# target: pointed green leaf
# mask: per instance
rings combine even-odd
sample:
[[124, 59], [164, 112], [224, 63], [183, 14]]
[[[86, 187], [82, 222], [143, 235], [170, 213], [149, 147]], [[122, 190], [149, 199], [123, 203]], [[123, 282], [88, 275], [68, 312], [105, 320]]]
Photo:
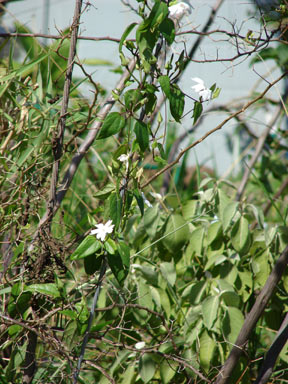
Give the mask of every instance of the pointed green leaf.
[[115, 185], [112, 183], [107, 183], [102, 190], [100, 190], [93, 195], [94, 197], [105, 200], [114, 190], [115, 192]]
[[176, 273], [175, 266], [173, 262], [164, 262], [160, 264], [160, 269], [163, 276], [166, 281], [173, 287], [176, 281]]
[[175, 36], [175, 25], [173, 21], [171, 19], [167, 18], [163, 20], [159, 27], [159, 29], [163, 36], [166, 40], [169, 45], [170, 45], [174, 42]]
[[95, 236], [89, 235], [80, 243], [80, 244], [70, 257], [71, 260], [75, 260], [79, 259], [84, 258], [97, 252], [101, 247], [101, 242], [97, 240]]
[[207, 245], [209, 245], [215, 240], [219, 238], [222, 234], [222, 223], [219, 221], [217, 221], [213, 223], [208, 227], [207, 236]]
[[149, 148], [149, 131], [147, 126], [148, 125], [143, 122], [139, 120], [137, 120], [134, 127], [135, 132], [136, 136], [136, 140], [138, 143], [140, 147], [141, 151], [145, 152], [145, 150]]
[[177, 84], [173, 84], [170, 88], [170, 96], [169, 100], [170, 104], [170, 110], [173, 117], [177, 122], [180, 122], [180, 120], [183, 114], [184, 110], [185, 101], [185, 97], [181, 90], [180, 89]]
[[206, 230], [202, 227], [199, 227], [194, 230], [190, 236], [190, 239], [189, 244], [186, 250], [186, 252], [189, 256], [192, 255], [192, 257], [195, 253], [198, 257], [199, 256], [202, 254], [203, 242], [205, 231]]
[[33, 284], [25, 287], [25, 291], [31, 292], [35, 292], [50, 296], [57, 297], [61, 296], [60, 295], [60, 293], [58, 289], [56, 284], [52, 283], [48, 283], [44, 284]]
[[234, 224], [231, 233], [231, 239], [233, 247], [236, 251], [236, 252], [243, 253], [247, 252], [247, 247], [249, 244], [249, 224], [247, 219], [242, 216], [241, 216], [239, 220]]
[[206, 330], [204, 330], [200, 337], [199, 341], [200, 345], [199, 358], [200, 356], [200, 363], [203, 368], [208, 371], [211, 364], [214, 352], [216, 346], [215, 341], [211, 338]]
[[129, 25], [125, 30], [123, 34], [119, 43], [119, 48], [118, 46], [119, 52], [122, 52], [122, 48], [125, 41], [127, 37], [137, 24], [138, 23], [133, 23]]
[[97, 240], [95, 236], [88, 235], [90, 236], [87, 236], [72, 254], [70, 257], [71, 260], [75, 260], [82, 259], [96, 252], [100, 249], [102, 245], [101, 245], [100, 241]]
[[110, 204], [110, 218], [115, 226], [115, 229], [118, 229], [118, 227], [121, 221], [122, 215], [122, 200], [120, 196], [116, 193], [112, 193], [110, 196], [109, 200]]
[[217, 296], [211, 296], [209, 297], [208, 297], [203, 301], [202, 306], [203, 320], [206, 327], [207, 327], [209, 331], [213, 326], [217, 318], [217, 314], [219, 305], [219, 297]]
[[125, 127], [125, 122], [126, 124], [125, 118], [117, 112], [111, 112], [105, 119], [101, 128], [97, 136], [97, 140], [106, 138], [111, 136], [117, 133], [122, 129]]
[[179, 250], [189, 238], [189, 229], [187, 223], [180, 214], [172, 214], [168, 220], [165, 231], [164, 236], [163, 243], [168, 250], [173, 253], [177, 249]]
[[223, 219], [222, 217], [223, 225], [223, 231], [226, 232], [230, 225], [238, 209], [239, 203], [237, 202], [232, 202], [225, 206], [225, 207], [223, 211]]
[[242, 327], [244, 320], [243, 314], [242, 313], [238, 308], [232, 307], [228, 307], [226, 312], [222, 323], [222, 327], [223, 333], [228, 340], [230, 342], [234, 344]]
[[168, 99], [169, 99], [170, 95], [170, 80], [168, 76], [160, 76], [158, 79], [160, 85], [163, 92]]
[[203, 108], [202, 103], [201, 103], [197, 101], [194, 103], [193, 116], [193, 126], [201, 115], [203, 110]]
[[139, 371], [141, 378], [142, 379], [144, 383], [149, 383], [153, 377], [155, 373], [156, 369], [155, 363], [151, 356], [151, 354], [145, 353], [140, 357], [139, 364]]
[[91, 275], [95, 273], [96, 271], [100, 270], [102, 261], [103, 260], [103, 256], [95, 254], [92, 254], [84, 258], [84, 267], [86, 274]]

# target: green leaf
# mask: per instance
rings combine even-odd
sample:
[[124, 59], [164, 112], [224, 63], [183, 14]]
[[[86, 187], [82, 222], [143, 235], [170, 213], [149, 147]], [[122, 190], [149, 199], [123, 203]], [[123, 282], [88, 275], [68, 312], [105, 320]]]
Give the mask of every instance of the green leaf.
[[122, 258], [119, 252], [116, 252], [113, 254], [108, 253], [107, 258], [109, 266], [110, 267], [113, 274], [121, 286], [124, 282], [128, 274], [128, 270], [126, 266], [123, 263]]
[[129, 246], [122, 241], [119, 241], [118, 246], [117, 248], [119, 253], [124, 267], [128, 270], [129, 270], [130, 266], [130, 250]]
[[199, 256], [202, 254], [203, 242], [205, 231], [206, 230], [202, 227], [199, 227], [195, 229], [190, 236], [190, 240], [187, 248], [186, 251], [187, 254], [193, 256], [195, 253], [198, 257]]
[[210, 270], [208, 269], [212, 266], [216, 266], [222, 263], [227, 260], [227, 257], [221, 254], [213, 254], [212, 256], [208, 255], [208, 260], [205, 266], [204, 270]]
[[238, 209], [239, 203], [237, 202], [230, 202], [232, 203], [227, 204], [224, 209], [223, 212], [223, 216], [222, 220], [223, 224], [223, 231], [226, 232], [230, 225]]
[[170, 104], [170, 110], [173, 117], [177, 122], [180, 122], [180, 120], [183, 114], [184, 110], [185, 100], [185, 96], [180, 89], [177, 84], [172, 84], [170, 88], [170, 96], [169, 100]]
[[70, 257], [71, 260], [76, 260], [84, 258], [97, 252], [102, 246], [101, 242], [97, 240], [95, 236], [89, 235], [80, 243], [80, 244]]
[[164, 239], [162, 240], [164, 245], [172, 254], [176, 249], [179, 250], [189, 238], [189, 229], [187, 223], [180, 214], [172, 214], [169, 218], [165, 228]]
[[[9, 315], [13, 318], [20, 314], [21, 314], [22, 317], [23, 315], [30, 306], [31, 302], [30, 302], [32, 295], [32, 293], [27, 291], [23, 292], [22, 290], [23, 288], [21, 284], [19, 283], [20, 284], [15, 284], [12, 289], [12, 290], [8, 305], [8, 311]], [[20, 287], [21, 291], [18, 290]]]
[[56, 284], [52, 283], [47, 283], [45, 284], [33, 284], [29, 286], [25, 286], [25, 291], [32, 292], [34, 293], [35, 292], [50, 296], [57, 297], [61, 296], [60, 295], [60, 293]]
[[[138, 304], [142, 306], [152, 310], [154, 309], [154, 303], [153, 301], [151, 292], [150, 287], [142, 278], [138, 278], [137, 280], [138, 292]], [[140, 310], [140, 313], [142, 317], [146, 319], [149, 314], [144, 310]], [[161, 303], [162, 301], [162, 293], [161, 295]]]
[[114, 190], [115, 192], [115, 185], [113, 183], [109, 183], [105, 185], [103, 189], [95, 193], [94, 194], [93, 196], [97, 198], [105, 200]]
[[156, 369], [155, 363], [151, 355], [152, 354], [145, 353], [140, 357], [139, 364], [139, 370], [140, 376], [144, 383], [148, 383], [153, 377], [155, 373]]
[[160, 85], [163, 92], [168, 99], [169, 99], [170, 95], [170, 80], [168, 76], [160, 76], [158, 79], [158, 81]]
[[153, 32], [154, 32], [157, 27], [162, 23], [168, 14], [169, 12], [167, 5], [163, 2], [158, 0], [156, 0], [154, 5], [149, 16], [149, 25], [152, 33]]
[[139, 120], [136, 120], [134, 128], [136, 136], [136, 140], [138, 143], [140, 147], [141, 151], [145, 152], [149, 147], [149, 131], [147, 126], [148, 125], [143, 122]]
[[81, 63], [85, 65], [94, 66], [111, 66], [114, 64], [110, 61], [102, 59], [91, 58], [87, 58], [81, 61]]
[[160, 369], [161, 383], [163, 384], [167, 384], [171, 382], [177, 371], [177, 366], [174, 362], [174, 365], [172, 362], [164, 360], [160, 365]]
[[103, 256], [95, 254], [92, 254], [84, 258], [84, 266], [86, 274], [91, 275], [95, 273], [96, 271], [100, 270], [102, 261], [103, 260]]
[[203, 319], [204, 323], [208, 330], [210, 330], [213, 326], [217, 318], [217, 314], [219, 305], [219, 297], [217, 296], [210, 296], [205, 299], [202, 304], [202, 309]]
[[170, 45], [174, 42], [175, 36], [175, 27], [174, 23], [171, 19], [167, 18], [163, 20], [159, 27], [159, 29], [163, 36], [166, 40], [168, 44], [169, 45]]
[[245, 253], [248, 251], [249, 241], [249, 224], [247, 219], [242, 216], [241, 216], [239, 220], [234, 224], [231, 233], [231, 239], [233, 247], [238, 253]]
[[144, 212], [144, 201], [142, 196], [138, 189], [135, 189], [133, 192], [137, 202], [139, 208], [141, 213], [141, 216], [143, 216]]
[[143, 220], [145, 229], [149, 237], [154, 238], [155, 236], [157, 227], [160, 219], [159, 206], [160, 205], [156, 204], [154, 206], [150, 208], [150, 207], [146, 209], [144, 215]]
[[194, 217], [196, 213], [198, 202], [197, 200], [188, 200], [183, 204], [182, 209], [183, 216], [186, 221], [188, 221]]
[[120, 223], [122, 218], [122, 200], [120, 196], [116, 193], [112, 193], [110, 196], [109, 202], [110, 204], [110, 218], [115, 226], [115, 229], [118, 229]]
[[122, 129], [124, 128], [126, 123], [125, 119], [120, 113], [116, 112], [111, 112], [105, 119], [103, 124], [97, 136], [97, 140], [103, 139], [111, 136], [117, 133]]
[[203, 108], [202, 103], [201, 103], [197, 101], [194, 103], [193, 116], [193, 126], [201, 115], [203, 110]]
[[127, 37], [137, 24], [138, 23], [133, 23], [129, 25], [125, 30], [123, 34], [119, 43], [119, 52], [122, 52], [122, 48], [125, 41]]
[[166, 281], [173, 287], [176, 281], [176, 273], [175, 266], [173, 262], [164, 262], [160, 264], [160, 269], [163, 276]]
[[184, 299], [187, 297], [192, 305], [196, 305], [200, 303], [207, 287], [207, 285], [205, 281], [200, 281], [196, 283], [194, 283], [186, 287], [182, 293], [181, 297]]
[[130, 111], [137, 111], [141, 106], [140, 102], [144, 97], [139, 89], [131, 89], [124, 93], [124, 99], [126, 108]]
[[199, 356], [200, 358], [200, 363], [203, 368], [208, 371], [210, 366], [211, 365], [214, 352], [216, 346], [215, 341], [211, 338], [206, 330], [204, 330], [201, 335], [199, 340], [200, 346]]
[[35, 59], [29, 62], [28, 64], [22, 65], [17, 69], [11, 72], [10, 73], [10, 74], [0, 78], [0, 83], [2, 83], [10, 80], [16, 77], [20, 77], [21, 76], [29, 73], [35, 66], [48, 57], [47, 53], [46, 55], [42, 55]]
[[215, 240], [219, 238], [222, 234], [222, 225], [220, 221], [217, 221], [213, 223], [208, 227], [207, 236], [207, 245], [209, 245]]
[[134, 267], [134, 268], [140, 271], [143, 277], [147, 282], [150, 285], [158, 286], [158, 278], [159, 272], [156, 272], [155, 268], [154, 267], [146, 266], [142, 266], [138, 265]]
[[225, 314], [224, 318], [222, 322], [222, 329], [223, 333], [228, 340], [230, 342], [234, 344], [242, 327], [244, 320], [243, 314], [242, 313], [238, 308], [232, 307], [228, 307]]

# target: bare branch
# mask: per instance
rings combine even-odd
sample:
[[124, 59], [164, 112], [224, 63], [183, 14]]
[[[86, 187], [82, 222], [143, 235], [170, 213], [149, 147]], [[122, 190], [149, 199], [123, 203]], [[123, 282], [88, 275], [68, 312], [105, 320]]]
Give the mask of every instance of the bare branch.
[[229, 380], [229, 378], [243, 352], [243, 349], [248, 341], [251, 333], [255, 327], [259, 319], [273, 294], [275, 288], [281, 279], [282, 276], [288, 263], [288, 245], [286, 247], [277, 261], [262, 290], [256, 300], [251, 310], [247, 316], [241, 329], [234, 346], [231, 351], [226, 361], [216, 379], [215, 384], [226, 384]]
[[273, 371], [273, 368], [279, 355], [281, 351], [285, 345], [288, 339], [288, 312], [286, 315], [282, 323], [272, 344], [268, 351], [265, 359], [262, 365], [257, 378], [254, 384], [266, 384], [268, 381]]
[[273, 127], [277, 120], [281, 112], [281, 107], [280, 104], [274, 115], [263, 133], [258, 140], [255, 151], [246, 169], [240, 185], [237, 192], [236, 196], [236, 200], [240, 201], [243, 194], [253, 168], [263, 149], [268, 135], [272, 127]]
[[76, 47], [82, 4], [82, 0], [76, 0], [73, 21], [71, 28], [72, 31], [71, 36], [71, 41], [68, 60], [66, 74], [65, 79], [63, 96], [61, 108], [60, 117], [57, 129], [58, 129], [57, 136], [53, 145], [54, 162], [53, 167], [51, 180], [49, 201], [47, 210], [48, 220], [51, 222], [53, 216], [53, 212], [56, 202], [56, 191], [58, 179], [59, 174], [60, 162], [62, 156], [63, 148], [63, 143], [68, 107], [70, 88], [72, 77], [74, 61], [76, 53]]

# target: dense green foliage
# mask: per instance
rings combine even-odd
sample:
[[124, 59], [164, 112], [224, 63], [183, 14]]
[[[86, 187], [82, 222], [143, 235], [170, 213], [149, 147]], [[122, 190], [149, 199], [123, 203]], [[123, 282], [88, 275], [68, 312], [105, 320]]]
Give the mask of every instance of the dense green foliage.
[[[177, 137], [175, 127], [183, 121], [186, 97], [176, 82], [191, 60], [184, 49], [179, 56], [170, 53], [181, 22], [170, 18], [167, 2], [138, 0], [136, 6], [142, 21], [128, 26], [118, 44], [124, 83], [116, 86], [109, 101], [114, 108], [104, 114], [106, 92], [101, 85], [93, 81], [80, 62], [84, 75], [82, 80], [73, 78], [67, 110], [63, 144], [59, 138], [59, 124], [70, 44], [70, 30], [64, 31], [62, 38], [49, 46], [43, 46], [33, 37], [18, 37], [17, 41], [26, 53], [22, 64], [13, 59], [14, 41], [10, 41], [10, 56], [1, 60], [0, 89], [0, 117], [1, 253], [2, 261], [1, 278], [0, 383], [72, 383], [79, 357], [84, 352], [78, 383], [194, 383], [213, 382], [225, 362], [247, 315], [268, 278], [275, 263], [288, 244], [287, 214], [287, 134], [285, 130], [287, 115], [287, 94], [277, 100], [271, 99], [266, 91], [251, 93], [247, 103], [227, 111], [227, 118], [233, 114], [237, 123], [235, 131], [245, 147], [247, 136], [253, 149], [260, 140], [249, 129], [249, 119], [237, 119], [246, 110], [255, 116], [270, 106], [276, 114], [273, 133], [268, 132], [261, 153], [255, 161], [241, 197], [239, 191], [243, 170], [233, 179], [221, 181], [213, 171], [209, 175], [198, 165], [186, 181], [186, 176], [191, 171], [187, 163], [188, 146], [178, 158], [171, 157]], [[233, 372], [231, 383], [249, 383], [257, 377], [264, 353], [268, 350], [287, 312], [288, 273], [286, 268], [272, 298], [249, 338], [246, 349]], [[267, 32], [266, 39], [248, 34], [241, 39], [247, 43], [247, 56], [252, 56], [252, 63], [270, 58], [284, 74], [288, 66], [286, 30], [287, 7], [274, 8], [278, 16], [277, 31]], [[65, 195], [60, 197], [73, 162], [97, 122], [97, 134], [85, 153]], [[284, 383], [287, 376], [288, 351], [284, 347], [278, 358], [274, 374], [274, 383]], [[203, 96], [193, 99], [194, 109], [190, 113], [194, 125], [201, 124], [204, 110], [210, 108]], [[104, 241], [90, 233], [94, 226], [112, 220], [114, 226]], [[167, 98], [169, 122], [155, 108], [163, 95]], [[85, 80], [94, 90], [94, 100], [89, 100], [82, 96], [80, 86]], [[60, 168], [57, 178], [57, 190], [53, 192], [53, 172], [61, 143]], [[90, 313], [95, 291], [99, 291], [99, 273], [102, 284], [92, 320]], [[215, 82], [208, 90], [221, 103], [221, 92]], [[28, 33], [27, 28], [17, 24], [18, 32]], [[262, 19], [269, 24], [271, 18], [267, 12]], [[48, 210], [51, 215], [41, 222]], [[128, 40], [134, 31], [136, 39]], [[167, 172], [172, 174], [165, 182]]]

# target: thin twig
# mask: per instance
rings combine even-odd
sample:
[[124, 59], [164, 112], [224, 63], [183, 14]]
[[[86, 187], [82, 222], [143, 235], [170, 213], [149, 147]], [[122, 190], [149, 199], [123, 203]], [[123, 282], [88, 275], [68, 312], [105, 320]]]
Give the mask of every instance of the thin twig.
[[[264, 217], [266, 217], [270, 209], [274, 203], [274, 201], [278, 199], [283, 193], [287, 187], [288, 185], [288, 178], [284, 180], [284, 181], [281, 185], [278, 190], [275, 194], [266, 204], [263, 209], [263, 213]], [[258, 223], [258, 221], [256, 220], [251, 224], [250, 229], [251, 231], [255, 229]]]
[[248, 164], [243, 177], [240, 185], [237, 191], [236, 198], [237, 201], [240, 201], [244, 192], [246, 186], [248, 182], [251, 172], [263, 149], [268, 135], [272, 128], [276, 122], [281, 112], [281, 106], [279, 106], [276, 111], [270, 122], [268, 124], [265, 130], [258, 140], [255, 151], [253, 155]]
[[90, 333], [90, 331], [94, 317], [95, 309], [98, 299], [101, 287], [106, 271], [107, 266], [107, 262], [105, 258], [104, 258], [102, 262], [102, 265], [100, 271], [99, 277], [94, 296], [89, 316], [88, 323], [86, 331], [81, 348], [81, 350], [76, 369], [75, 370], [73, 377], [73, 384], [77, 384], [79, 374], [85, 351], [88, 341]]
[[163, 168], [152, 176], [148, 181], [142, 184], [141, 188], [145, 188], [148, 185], [160, 175], [177, 164], [184, 154], [191, 149], [199, 144], [203, 141], [209, 136], [218, 130], [222, 129], [223, 126], [232, 119], [242, 113], [252, 105], [264, 97], [264, 96], [275, 84], [281, 80], [286, 76], [288, 72], [285, 72], [277, 79], [271, 83], [266, 88], [261, 94], [252, 100], [243, 105], [243, 107], [229, 116], [222, 122], [193, 143], [181, 151], [177, 157], [173, 162], [168, 164]]

